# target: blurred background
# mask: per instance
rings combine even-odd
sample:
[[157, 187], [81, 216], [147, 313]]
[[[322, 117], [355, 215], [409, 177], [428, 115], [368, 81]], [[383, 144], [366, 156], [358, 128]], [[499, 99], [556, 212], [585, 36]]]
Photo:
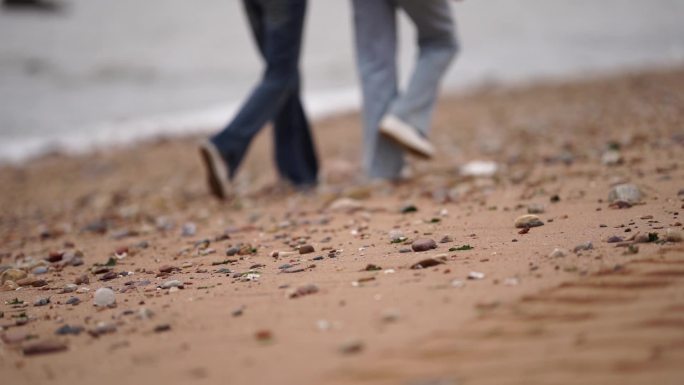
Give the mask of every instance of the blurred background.
[[[203, 0], [198, 2], [183, 0], [68, 0], [56, 1], [4, 0], [0, 15], [0, 162], [20, 161], [49, 150], [80, 151], [162, 135], [176, 135], [217, 130], [227, 122], [260, 75], [262, 67], [252, 43], [239, 0]], [[463, 50], [446, 79], [444, 92], [463, 92], [474, 87], [496, 84], [517, 84], [550, 79], [572, 79], [644, 68], [673, 66], [684, 62], [684, 0], [470, 0], [453, 3]], [[303, 64], [307, 107], [314, 118], [359, 108], [359, 95], [352, 44], [351, 7], [349, 0], [311, 0], [307, 26]], [[404, 81], [412, 63], [414, 31], [402, 16], [400, 60]]]

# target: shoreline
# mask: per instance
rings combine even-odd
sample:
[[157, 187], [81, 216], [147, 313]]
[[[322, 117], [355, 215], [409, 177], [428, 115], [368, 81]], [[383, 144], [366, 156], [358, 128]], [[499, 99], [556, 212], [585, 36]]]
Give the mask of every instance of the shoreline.
[[[28, 139], [8, 141], [0, 145], [0, 166], [7, 165], [19, 166], [45, 155], [58, 154], [66, 156], [84, 156], [103, 150], [107, 146], [120, 149], [141, 143], [207, 134], [218, 130], [232, 118], [239, 108], [241, 101], [235, 101], [230, 103], [213, 105], [203, 109], [143, 117], [125, 119], [115, 122], [101, 122], [88, 129], [81, 129], [77, 131], [89, 134], [73, 135], [60, 139]], [[681, 63], [666, 63], [647, 66], [623, 66], [617, 70], [596, 70], [582, 74], [548, 75], [525, 79], [486, 79], [444, 88], [441, 98], [456, 98], [479, 94], [491, 90], [520, 90], [542, 86], [561, 86], [565, 84], [594, 81], [606, 78], [631, 76], [646, 72], [666, 72], [681, 67]], [[357, 86], [343, 89], [312, 92], [304, 95], [310, 118], [314, 124], [336, 116], [358, 112], [360, 108], [360, 91]]]

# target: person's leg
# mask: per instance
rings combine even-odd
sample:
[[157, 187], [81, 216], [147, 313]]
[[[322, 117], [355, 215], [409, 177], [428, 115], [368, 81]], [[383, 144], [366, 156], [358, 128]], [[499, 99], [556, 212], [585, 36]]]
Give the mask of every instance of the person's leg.
[[274, 142], [276, 165], [281, 176], [298, 186], [310, 186], [316, 184], [318, 172], [318, 162], [314, 143], [311, 133], [309, 123], [301, 102], [300, 95], [297, 93], [290, 96], [277, 116], [274, 122]]
[[379, 135], [379, 123], [398, 94], [396, 56], [396, 9], [392, 0], [353, 0], [356, 54], [363, 95], [364, 147], [364, 166], [368, 175], [372, 178], [394, 179], [399, 177], [404, 163], [404, 157], [402, 148], [389, 139]]
[[[296, 185], [302, 186], [313, 185], [317, 182], [318, 164], [314, 143], [312, 137], [308, 120], [301, 101], [299, 81], [296, 89], [291, 93], [274, 119], [274, 144], [276, 165], [281, 176]], [[289, 1], [294, 9], [292, 15], [300, 21], [292, 24], [299, 30], [300, 42], [304, 27], [304, 23], [307, 0]]]
[[253, 91], [232, 122], [223, 130], [210, 139], [227, 162], [231, 178], [233, 177], [240, 164], [253, 137], [267, 122], [273, 120], [293, 93], [297, 93], [299, 81], [298, 67], [305, 0], [243, 0], [258, 47], [267, 64], [266, 69], [260, 83]]
[[398, 6], [404, 10], [415, 25], [417, 30], [417, 41], [419, 49], [418, 59], [406, 91], [395, 100], [390, 109], [391, 113], [411, 126], [419, 130], [423, 135], [427, 135], [430, 128], [432, 115], [441, 79], [448, 68], [458, 50], [454, 24], [448, 0], [396, 0]]

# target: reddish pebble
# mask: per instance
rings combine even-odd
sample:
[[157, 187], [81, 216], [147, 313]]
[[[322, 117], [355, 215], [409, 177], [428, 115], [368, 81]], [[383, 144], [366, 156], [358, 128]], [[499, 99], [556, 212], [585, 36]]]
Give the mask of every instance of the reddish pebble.
[[311, 245], [306, 244], [299, 247], [299, 254], [306, 254], [313, 253], [315, 250], [313, 246]]

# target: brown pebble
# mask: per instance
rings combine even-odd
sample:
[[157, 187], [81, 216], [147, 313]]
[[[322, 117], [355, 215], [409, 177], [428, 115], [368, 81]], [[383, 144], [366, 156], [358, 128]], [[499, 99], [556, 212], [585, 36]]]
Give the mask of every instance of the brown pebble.
[[169, 324], [161, 324], [156, 326], [155, 325], [154, 331], [155, 333], [159, 333], [164, 332], [171, 330], [171, 325]]
[[89, 279], [88, 275], [84, 274], [75, 279], [74, 282], [77, 285], [85, 284], [89, 284]]
[[255, 337], [258, 341], [262, 341], [264, 342], [269, 341], [273, 339], [273, 333], [269, 330], [267, 330], [263, 329], [265, 330], [260, 330], [255, 333]]
[[444, 263], [444, 262], [433, 258], [429, 258], [420, 261], [411, 265], [410, 269], [421, 269], [436, 266]]
[[45, 340], [47, 341], [40, 341], [23, 347], [22, 351], [24, 355], [29, 356], [54, 353], [65, 351], [68, 349], [67, 345], [59, 341]]
[[46, 259], [48, 262], [53, 263], [61, 261], [63, 258], [64, 253], [62, 252], [57, 252], [53, 251], [52, 253], [51, 251]]
[[170, 273], [174, 271], [179, 269], [174, 266], [168, 265], [161, 265], [163, 266], [159, 267], [159, 271], [162, 273]]
[[16, 344], [22, 342], [28, 338], [28, 334], [26, 331], [16, 330], [9, 330], [1, 335], [0, 338], [5, 344], [11, 345]]
[[294, 290], [289, 291], [288, 293], [288, 297], [291, 298], [297, 298], [311, 294], [318, 293], [319, 289], [316, 285], [312, 284], [308, 284], [308, 285], [301, 286]]
[[298, 250], [299, 250], [299, 254], [306, 254], [313, 253], [315, 250], [313, 246], [308, 244], [307, 244], [300, 246]]
[[411, 246], [413, 251], [418, 252], [423, 252], [438, 248], [436, 242], [432, 239], [424, 238], [422, 239], [418, 239], [413, 242]]

